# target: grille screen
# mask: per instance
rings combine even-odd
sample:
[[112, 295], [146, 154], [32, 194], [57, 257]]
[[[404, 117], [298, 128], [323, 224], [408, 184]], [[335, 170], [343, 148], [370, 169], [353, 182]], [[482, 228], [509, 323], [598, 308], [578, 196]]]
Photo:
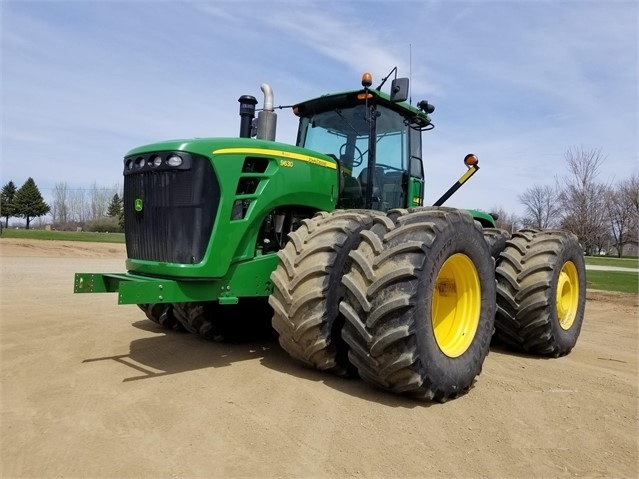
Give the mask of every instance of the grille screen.
[[138, 173], [126, 174], [124, 181], [124, 207], [126, 244], [128, 258], [152, 261], [185, 264], [199, 263], [203, 258], [211, 233], [220, 199], [219, 185], [210, 162], [206, 158], [188, 154], [190, 158], [190, 169], [165, 169], [157, 171], [145, 169]]

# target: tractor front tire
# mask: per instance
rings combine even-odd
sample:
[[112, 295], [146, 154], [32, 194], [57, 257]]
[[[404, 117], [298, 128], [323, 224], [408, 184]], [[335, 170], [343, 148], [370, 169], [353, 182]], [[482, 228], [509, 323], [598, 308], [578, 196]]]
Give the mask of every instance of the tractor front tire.
[[174, 308], [175, 316], [186, 331], [196, 334], [204, 338], [220, 342], [224, 340], [224, 336], [221, 332], [216, 320], [217, 313], [220, 305], [216, 302], [190, 302], [188, 303], [174, 303]]
[[360, 242], [360, 231], [372, 226], [372, 216], [381, 213], [359, 210], [337, 210], [331, 213], [319, 212], [312, 218], [304, 220], [297, 230], [290, 233], [286, 246], [278, 252], [279, 264], [270, 277], [275, 288], [268, 301], [274, 311], [272, 325], [279, 335], [279, 343], [292, 357], [316, 369], [329, 371], [341, 376], [352, 376], [356, 371], [348, 360], [347, 347], [340, 335], [344, 320], [339, 313], [338, 306], [343, 296], [342, 276], [347, 268], [348, 254]]
[[362, 242], [351, 254], [352, 264], [350, 272], [342, 278], [347, 293], [339, 308], [347, 320], [342, 335], [350, 348], [349, 356], [362, 378], [384, 389], [422, 399], [443, 402], [456, 397], [469, 389], [482, 368], [494, 329], [495, 295], [494, 265], [486, 242], [469, 213], [448, 208], [424, 208], [400, 212], [397, 218], [375, 218], [375, 227], [361, 233]]
[[138, 304], [138, 306], [146, 315], [148, 319], [168, 329], [171, 329], [177, 331], [185, 331], [182, 325], [175, 316], [173, 306], [172, 304], [157, 303], [155, 304]]
[[500, 256], [496, 264], [497, 294], [496, 335], [505, 344], [517, 350], [532, 354], [556, 357], [568, 354], [576, 344], [582, 326], [585, 307], [586, 286], [585, 263], [582, 249], [576, 237], [568, 232], [556, 230], [541, 230], [527, 229], [515, 233]]

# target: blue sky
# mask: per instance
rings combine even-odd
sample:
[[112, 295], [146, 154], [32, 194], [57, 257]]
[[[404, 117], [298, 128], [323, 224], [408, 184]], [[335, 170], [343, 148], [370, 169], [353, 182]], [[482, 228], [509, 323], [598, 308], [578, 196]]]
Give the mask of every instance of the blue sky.
[[[276, 105], [287, 105], [326, 93], [359, 88], [362, 72], [372, 72], [375, 85], [396, 65], [401, 77], [411, 74], [412, 102], [426, 99], [437, 106], [432, 118], [436, 128], [424, 135], [424, 152], [427, 181], [426, 204], [434, 202], [464, 171], [461, 160], [469, 151], [479, 155], [481, 170], [446, 204], [490, 210], [498, 206], [519, 215], [523, 209], [516, 196], [534, 184], [545, 184], [566, 173], [563, 156], [568, 147], [599, 148], [606, 158], [600, 180], [615, 182], [639, 170], [638, 116], [639, 2], [607, 0], [403, 1], [222, 1], [55, 1], [1, 0], [1, 184], [11, 180], [19, 186], [31, 175], [48, 201], [55, 182], [66, 182], [71, 188], [122, 185], [121, 158], [133, 147], [165, 139], [216, 136], [238, 136], [238, 96], [251, 93], [261, 101], [260, 83], [267, 82], [273, 87]], [[278, 110], [277, 141], [294, 142], [297, 123], [290, 110]]]

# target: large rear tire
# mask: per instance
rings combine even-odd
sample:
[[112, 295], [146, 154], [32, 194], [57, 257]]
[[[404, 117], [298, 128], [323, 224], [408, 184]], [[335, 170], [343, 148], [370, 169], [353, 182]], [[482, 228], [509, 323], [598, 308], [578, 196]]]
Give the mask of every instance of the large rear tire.
[[272, 325], [279, 335], [279, 343], [292, 357], [318, 370], [328, 370], [338, 375], [349, 376], [356, 372], [348, 360], [347, 347], [340, 335], [344, 320], [339, 313], [338, 306], [343, 296], [343, 287], [340, 280], [347, 266], [348, 254], [360, 242], [360, 231], [372, 226], [372, 216], [381, 213], [359, 210], [337, 210], [331, 213], [320, 212], [312, 218], [304, 220], [298, 229], [289, 234], [289, 240], [284, 248], [278, 252], [279, 262], [271, 277], [274, 287], [269, 303], [274, 311]]
[[586, 279], [583, 251], [575, 235], [565, 231], [527, 229], [515, 233], [498, 259], [496, 267], [497, 297], [496, 334], [502, 342], [517, 350], [533, 354], [558, 357], [569, 353], [576, 344], [582, 326], [585, 307]]
[[511, 233], [505, 230], [497, 228], [484, 228], [483, 231], [484, 238], [489, 248], [491, 256], [495, 259], [497, 259], [500, 253], [504, 250], [506, 246], [506, 242], [512, 237]]
[[390, 218], [375, 218], [375, 225], [368, 231], [363, 231], [360, 246], [351, 253], [352, 265], [349, 273], [342, 278], [347, 293], [339, 308], [347, 320], [342, 335], [350, 348], [349, 357], [363, 379], [385, 389], [427, 400], [445, 401], [456, 397], [469, 389], [482, 368], [494, 329], [495, 293], [494, 265], [482, 232], [477, 228], [471, 215], [465, 212], [446, 208], [424, 208], [401, 213], [395, 222]]
[[173, 306], [172, 304], [157, 303], [155, 304], [138, 304], [138, 306], [146, 315], [148, 319], [168, 329], [171, 329], [177, 331], [185, 331], [182, 325], [175, 316]]

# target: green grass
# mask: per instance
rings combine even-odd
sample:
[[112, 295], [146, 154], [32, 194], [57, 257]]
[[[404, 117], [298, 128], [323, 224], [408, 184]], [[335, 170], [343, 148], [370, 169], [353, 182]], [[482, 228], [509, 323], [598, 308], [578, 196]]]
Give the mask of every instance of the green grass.
[[634, 272], [602, 271], [589, 270], [586, 272], [587, 282], [587, 288], [636, 294], [639, 293], [639, 274]]
[[88, 242], [124, 243], [124, 233], [104, 233], [82, 232], [56, 231], [36, 230], [14, 229], [8, 229], [2, 228], [2, 238], [34, 239], [41, 240], [81, 241]]
[[587, 265], [613, 266], [618, 267], [639, 268], [639, 258], [635, 257], [629, 258], [620, 258], [604, 256], [586, 256], [585, 261]]

